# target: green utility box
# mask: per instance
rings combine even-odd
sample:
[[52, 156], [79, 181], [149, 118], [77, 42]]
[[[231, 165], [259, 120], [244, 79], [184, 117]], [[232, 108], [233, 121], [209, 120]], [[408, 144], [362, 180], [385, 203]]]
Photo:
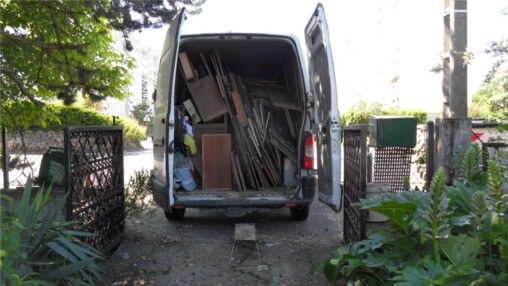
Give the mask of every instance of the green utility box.
[[373, 116], [369, 118], [370, 146], [375, 148], [394, 147], [415, 147], [416, 143], [417, 118], [412, 116]]
[[52, 183], [54, 187], [63, 187], [64, 183], [65, 167], [64, 148], [53, 147], [49, 147], [48, 151], [44, 154], [41, 162], [38, 179], [37, 181], [42, 184], [43, 183], [47, 186]]

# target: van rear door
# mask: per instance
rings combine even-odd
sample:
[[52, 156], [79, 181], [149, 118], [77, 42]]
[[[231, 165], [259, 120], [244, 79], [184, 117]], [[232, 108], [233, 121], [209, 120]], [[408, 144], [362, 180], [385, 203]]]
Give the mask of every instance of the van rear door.
[[307, 57], [308, 63], [310, 84], [314, 102], [314, 116], [318, 128], [317, 133], [317, 161], [318, 181], [319, 199], [338, 212], [341, 208], [341, 161], [340, 142], [341, 144], [340, 119], [337, 101], [337, 95], [333, 62], [328, 30], [327, 23], [322, 5], [318, 4], [305, 29], [305, 35], [308, 52]]
[[154, 198], [158, 204], [167, 210], [173, 205], [173, 188], [172, 176], [173, 170], [172, 145], [172, 141], [174, 137], [174, 102], [173, 98], [174, 90], [174, 85], [177, 66], [177, 57], [180, 39], [180, 30], [185, 16], [183, 8], [177, 15], [170, 25], [164, 41], [163, 49], [159, 66], [155, 99], [155, 111], [153, 128], [154, 160], [154, 179], [160, 182], [164, 185], [163, 189], [154, 189]]

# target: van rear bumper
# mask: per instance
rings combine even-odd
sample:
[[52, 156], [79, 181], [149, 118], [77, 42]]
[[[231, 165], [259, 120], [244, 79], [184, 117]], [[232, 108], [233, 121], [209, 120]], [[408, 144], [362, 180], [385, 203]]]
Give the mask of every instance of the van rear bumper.
[[312, 201], [312, 199], [297, 199], [291, 200], [287, 200], [273, 201], [261, 201], [231, 200], [208, 200], [190, 201], [186, 201], [176, 200], [174, 207], [185, 208], [228, 208], [232, 207], [245, 208], [278, 208], [292, 206], [304, 206], [309, 205]]
[[[317, 188], [317, 176], [306, 176], [302, 178], [302, 197], [296, 197], [291, 198], [282, 196], [270, 196], [245, 198], [239, 199], [207, 196], [199, 197], [186, 196], [182, 197], [176, 197], [172, 207], [183, 208], [275, 208], [301, 206], [307, 206], [313, 201]], [[170, 211], [170, 206], [168, 206], [167, 194], [168, 186], [163, 186], [161, 183], [154, 180], [154, 198], [158, 205], [167, 211]]]

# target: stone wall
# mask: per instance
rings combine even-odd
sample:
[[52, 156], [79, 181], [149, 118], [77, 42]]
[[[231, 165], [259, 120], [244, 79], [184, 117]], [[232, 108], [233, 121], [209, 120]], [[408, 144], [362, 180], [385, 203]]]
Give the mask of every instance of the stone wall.
[[[46, 152], [49, 147], [59, 147], [63, 148], [64, 144], [64, 138], [63, 131], [24, 131], [23, 135], [26, 147], [26, 152], [33, 154], [33, 153], [40, 154]], [[8, 132], [7, 137], [8, 152], [12, 153], [22, 153], [23, 149], [22, 138], [19, 132]], [[140, 149], [141, 145], [139, 141], [128, 140], [124, 139], [124, 150], [133, 150]]]

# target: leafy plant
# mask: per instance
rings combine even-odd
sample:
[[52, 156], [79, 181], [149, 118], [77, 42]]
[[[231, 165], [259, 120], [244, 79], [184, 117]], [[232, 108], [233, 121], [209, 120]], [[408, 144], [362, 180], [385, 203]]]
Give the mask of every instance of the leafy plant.
[[[92, 236], [93, 234], [83, 232], [73, 231], [72, 222], [57, 222], [58, 215], [65, 203], [65, 199], [61, 200], [56, 207], [50, 207], [49, 203], [51, 192], [51, 187], [46, 189], [42, 188], [38, 190], [31, 204], [32, 180], [29, 179], [24, 190], [17, 215], [7, 211], [1, 206], [1, 243], [2, 247], [0, 251], [1, 285], [55, 285], [60, 283], [81, 284], [94, 284], [94, 281], [102, 279], [102, 268], [98, 262], [103, 259], [99, 251], [85, 244], [76, 238]], [[2, 205], [14, 202], [11, 198], [5, 195], [1, 195]]]
[[447, 215], [447, 211], [449, 199], [444, 197], [445, 187], [444, 188], [445, 178], [444, 170], [440, 168], [435, 175], [430, 188], [430, 199], [429, 203], [426, 207], [427, 212], [424, 214], [424, 218], [428, 221], [429, 226], [423, 230], [422, 234], [432, 240], [434, 252], [434, 259], [436, 263], [440, 263], [440, 256], [439, 239], [447, 238], [449, 234], [450, 230], [447, 223], [448, 220]]
[[369, 117], [376, 115], [404, 115], [413, 116], [417, 117], [418, 124], [422, 124], [426, 123], [427, 117], [427, 112], [423, 110], [402, 110], [400, 106], [385, 107], [382, 103], [376, 102], [369, 104], [364, 101], [359, 101], [352, 106], [351, 109], [341, 115], [341, 126], [345, 126], [353, 123], [356, 124], [368, 124]]
[[152, 207], [154, 206], [152, 195], [152, 191], [151, 174], [146, 170], [144, 169], [140, 171], [136, 171], [134, 175], [130, 178], [129, 183], [125, 190], [125, 204], [126, 208], [125, 211], [126, 215], [138, 216], [142, 215], [146, 211], [150, 212], [156, 210]]
[[488, 171], [484, 171], [478, 163], [481, 153], [475, 145], [464, 153], [457, 169], [459, 175], [452, 186], [444, 186], [445, 177], [442, 169], [437, 172], [433, 179], [429, 193], [417, 191], [402, 192], [394, 194], [385, 194], [379, 199], [362, 200], [354, 206], [364, 209], [376, 211], [388, 217], [390, 223], [389, 227], [370, 234], [367, 239], [341, 247], [328, 258], [314, 266], [311, 270], [312, 274], [321, 269], [328, 280], [335, 284], [357, 283], [371, 285], [505, 285], [508, 281], [508, 249], [507, 223], [503, 218], [508, 214], [507, 181], [496, 162], [488, 160]]
[[410, 183], [409, 178], [410, 177], [406, 176], [403, 179], [403, 190], [407, 190], [406, 191], [410, 190]]
[[464, 154], [461, 154], [464, 152], [459, 152], [458, 165], [456, 169], [457, 179], [458, 179], [468, 185], [474, 184], [478, 184], [482, 185], [486, 183], [487, 173], [483, 172], [483, 165], [482, 152], [478, 144], [472, 144], [470, 149]]
[[493, 74], [491, 80], [483, 83], [483, 84], [473, 96], [472, 106], [468, 112], [470, 117], [477, 118], [487, 118], [492, 122], [502, 122], [507, 117], [508, 97], [508, 69], [500, 70]]
[[153, 115], [151, 113], [150, 106], [145, 102], [140, 102], [140, 103], [133, 106], [133, 109], [132, 114], [136, 120], [140, 123], [143, 123], [145, 118], [148, 114], [149, 116]]
[[[113, 125], [113, 120], [111, 116], [102, 114], [94, 110], [75, 105], [67, 106], [60, 103], [50, 103], [45, 105], [48, 112], [52, 114], [52, 118], [45, 120], [35, 119], [28, 121], [26, 126], [23, 126], [24, 129], [47, 130], [61, 130], [65, 126], [82, 126], [87, 125], [94, 126]], [[126, 141], [138, 141], [146, 138], [145, 132], [134, 119], [122, 117], [117, 119], [116, 124], [122, 125], [124, 128], [124, 137]], [[24, 102], [26, 106], [33, 106], [33, 103], [29, 102]]]

